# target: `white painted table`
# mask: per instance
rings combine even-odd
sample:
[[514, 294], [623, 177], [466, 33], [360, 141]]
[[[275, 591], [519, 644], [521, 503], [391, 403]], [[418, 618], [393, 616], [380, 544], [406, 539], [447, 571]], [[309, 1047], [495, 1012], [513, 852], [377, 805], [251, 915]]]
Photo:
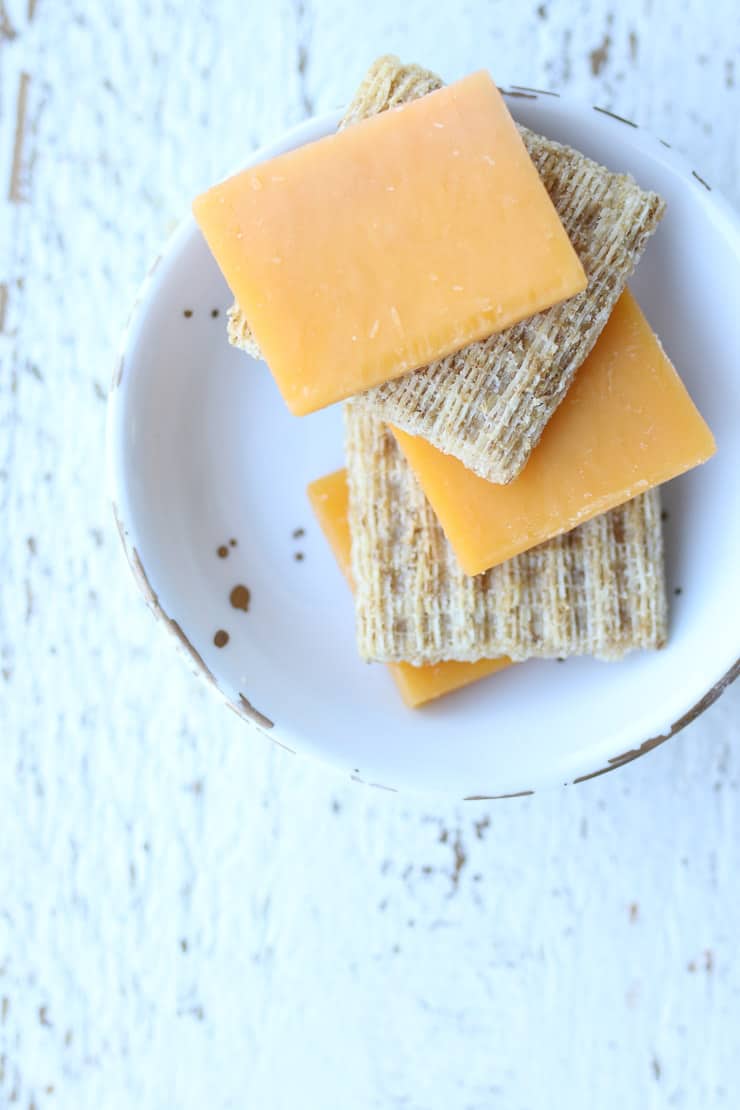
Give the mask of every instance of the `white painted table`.
[[229, 713], [181, 665], [138, 598], [119, 550], [103, 490], [105, 396], [119, 332], [146, 264], [193, 196], [257, 145], [306, 115], [342, 104], [374, 55], [391, 50], [454, 77], [487, 65], [501, 82], [561, 89], [637, 120], [685, 152], [700, 174], [740, 205], [740, 11], [736, 0], [608, 0], [332, 3], [175, 3], [162, 0], [7, 0], [0, 8], [0, 790], [0, 1107], [178, 1108], [504, 1110], [738, 1107], [740, 1103], [740, 793], [740, 683], [675, 740], [624, 770], [565, 791], [496, 804], [446, 807], [367, 790], [276, 750]]

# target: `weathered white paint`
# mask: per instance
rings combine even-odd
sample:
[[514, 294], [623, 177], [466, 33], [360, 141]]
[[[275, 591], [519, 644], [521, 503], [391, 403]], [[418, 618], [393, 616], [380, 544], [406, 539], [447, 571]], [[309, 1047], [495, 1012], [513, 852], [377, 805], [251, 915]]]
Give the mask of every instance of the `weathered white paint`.
[[[0, 279], [8, 292], [0, 350], [0, 835], [0, 1107], [85, 1107], [414, 1108], [705, 1107], [738, 1105], [740, 783], [740, 687], [667, 746], [620, 772], [560, 793], [490, 805], [438, 808], [363, 789], [276, 750], [226, 711], [179, 663], [134, 592], [105, 503], [102, 479], [104, 397], [122, 322], [147, 263], [191, 197], [251, 148], [307, 114], [341, 104], [373, 55], [390, 49], [452, 77], [485, 64], [504, 82], [564, 89], [638, 120], [685, 152], [701, 175], [740, 204], [740, 18], [736, 0], [527, 2], [296, 3], [6, 0], [0, 31]], [[16, 182], [24, 203], [8, 202], [21, 72], [30, 74]]]

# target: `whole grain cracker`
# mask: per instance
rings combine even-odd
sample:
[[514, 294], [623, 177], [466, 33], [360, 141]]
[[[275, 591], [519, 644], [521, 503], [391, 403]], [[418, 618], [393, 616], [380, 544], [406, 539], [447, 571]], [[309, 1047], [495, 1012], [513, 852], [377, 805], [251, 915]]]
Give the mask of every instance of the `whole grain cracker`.
[[654, 490], [473, 578], [463, 573], [418, 482], [391, 433], [363, 404], [345, 403], [346, 447], [358, 646], [362, 658], [386, 662], [434, 663], [445, 660], [469, 661], [506, 655], [513, 659], [591, 655], [610, 661], [635, 648], [660, 648], [666, 641], [666, 607], [659, 494]]
[[[425, 438], [487, 480], [502, 483], [510, 482], [522, 469], [548, 421], [566, 393], [576, 371], [588, 355], [665, 209], [658, 195], [640, 189], [631, 177], [611, 172], [576, 151], [519, 127], [520, 133], [588, 275], [589, 285], [583, 293], [440, 361], [382, 385], [364, 395], [376, 413], [386, 421]], [[343, 127], [435, 90], [443, 84], [440, 78], [419, 66], [404, 66], [393, 56], [377, 59], [361, 84], [339, 127]], [[244, 315], [235, 304], [229, 314], [229, 340], [257, 358], [260, 351]]]

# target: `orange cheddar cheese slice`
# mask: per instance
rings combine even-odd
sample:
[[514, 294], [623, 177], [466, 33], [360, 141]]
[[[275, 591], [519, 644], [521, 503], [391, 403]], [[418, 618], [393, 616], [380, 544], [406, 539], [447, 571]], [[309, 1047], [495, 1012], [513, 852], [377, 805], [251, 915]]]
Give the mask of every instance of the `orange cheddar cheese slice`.
[[417, 666], [404, 662], [387, 664], [398, 687], [405, 704], [411, 708], [415, 708], [469, 685], [480, 679], [497, 672], [511, 665], [512, 661], [506, 657], [497, 659], [472, 662], [446, 661], [435, 664]]
[[[481, 660], [473, 663], [449, 661], [434, 665], [416, 666], [406, 663], [388, 664], [404, 701], [410, 708], [415, 708], [511, 665], [508, 657], [491, 660]], [[351, 540], [348, 519], [348, 492], [346, 472], [343, 468], [311, 483], [307, 491], [311, 505], [343, 574], [351, 587]]]
[[436, 360], [585, 289], [586, 275], [497, 88], [487, 73], [482, 72], [241, 172], [195, 199], [193, 213], [240, 307], [244, 311], [290, 411], [304, 415]]
[[424, 440], [393, 428], [399, 444], [416, 474], [465, 573], [475, 575], [679, 475], [714, 455], [715, 441], [631, 293], [627, 291], [620, 297], [606, 326], [521, 474], [507, 486], [489, 483]]

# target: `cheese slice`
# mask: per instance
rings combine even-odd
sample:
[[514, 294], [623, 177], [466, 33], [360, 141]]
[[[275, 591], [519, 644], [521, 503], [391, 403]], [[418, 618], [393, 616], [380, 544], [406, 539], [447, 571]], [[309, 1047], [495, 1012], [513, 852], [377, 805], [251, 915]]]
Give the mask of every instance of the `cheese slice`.
[[394, 435], [420, 482], [465, 574], [476, 575], [619, 505], [709, 459], [716, 450], [714, 439], [629, 290], [620, 297], [606, 326], [521, 474], [507, 486], [487, 482], [424, 440], [393, 428]]
[[266, 359], [291, 412], [304, 415], [439, 359], [585, 289], [586, 275], [497, 88], [484, 71], [240, 173], [199, 196], [192, 205], [195, 217]]
[[[445, 694], [468, 685], [511, 664], [507, 657], [491, 660], [482, 660], [472, 663], [453, 661], [418, 667], [407, 663], [388, 664], [404, 701], [410, 708], [416, 708]], [[351, 587], [351, 539], [348, 518], [348, 491], [346, 471], [342, 469], [312, 482], [307, 491], [312, 507], [343, 574]]]

